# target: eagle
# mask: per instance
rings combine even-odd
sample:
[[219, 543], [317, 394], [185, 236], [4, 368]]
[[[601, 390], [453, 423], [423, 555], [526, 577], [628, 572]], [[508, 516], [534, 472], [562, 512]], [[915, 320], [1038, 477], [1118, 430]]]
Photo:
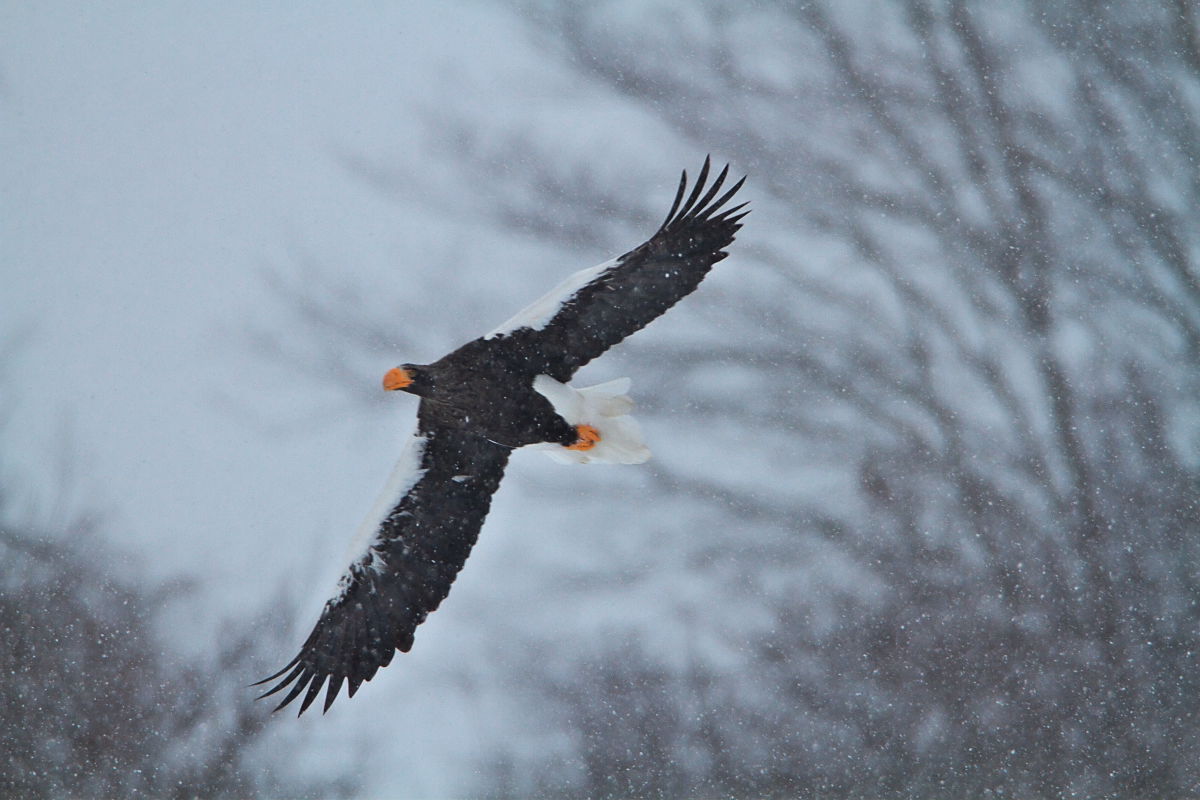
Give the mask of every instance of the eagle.
[[745, 182], [745, 176], [718, 197], [729, 172], [728, 164], [708, 186], [711, 159], [707, 157], [690, 193], [685, 169], [666, 220], [646, 242], [617, 258], [576, 273], [503, 324], [428, 365], [402, 364], [384, 374], [383, 389], [418, 395], [417, 427], [370, 514], [358, 530], [348, 567], [299, 653], [281, 670], [253, 685], [279, 681], [258, 699], [290, 687], [275, 712], [303, 695], [298, 714], [304, 714], [325, 686], [324, 711], [328, 711], [345, 683], [350, 697], [399, 651], [409, 652], [416, 628], [440, 605], [472, 550], [513, 449], [534, 445], [561, 461], [641, 464], [650, 454], [631, 415], [628, 377], [581, 389], [567, 384], [577, 370], [659, 316], [696, 289], [735, 238], [747, 203], [725, 207]]

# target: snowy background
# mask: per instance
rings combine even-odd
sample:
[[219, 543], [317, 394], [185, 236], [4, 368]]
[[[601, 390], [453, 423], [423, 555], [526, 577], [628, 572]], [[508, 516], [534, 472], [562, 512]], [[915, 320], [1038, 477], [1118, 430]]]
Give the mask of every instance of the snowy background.
[[[1200, 14], [1190, 1], [998, 4], [933, 0], [749, 3], [701, 2], [271, 5], [0, 4], [0, 503], [5, 690], [0, 789], [25, 796], [75, 794], [364, 796], [980, 796], [1200, 796], [1200, 202]], [[654, 460], [643, 467], [563, 467], [534, 452], [515, 457], [476, 549], [444, 605], [418, 630], [416, 647], [327, 714], [271, 716], [244, 686], [292, 657], [342, 568], [347, 546], [412, 427], [416, 398], [383, 396], [378, 379], [397, 362], [426, 362], [493, 327], [569, 273], [630, 249], [662, 221], [683, 167], [694, 173], [707, 153], [745, 175], [754, 211], [725, 263], [676, 310], [580, 373], [584, 384], [629, 374]]]

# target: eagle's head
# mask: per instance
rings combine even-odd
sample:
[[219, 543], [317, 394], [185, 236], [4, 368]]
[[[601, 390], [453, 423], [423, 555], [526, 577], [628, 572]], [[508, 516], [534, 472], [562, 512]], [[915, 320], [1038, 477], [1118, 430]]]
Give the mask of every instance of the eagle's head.
[[401, 390], [418, 395], [425, 395], [432, 389], [432, 378], [428, 366], [408, 364], [403, 364], [388, 371], [383, 378], [383, 389], [390, 391]]

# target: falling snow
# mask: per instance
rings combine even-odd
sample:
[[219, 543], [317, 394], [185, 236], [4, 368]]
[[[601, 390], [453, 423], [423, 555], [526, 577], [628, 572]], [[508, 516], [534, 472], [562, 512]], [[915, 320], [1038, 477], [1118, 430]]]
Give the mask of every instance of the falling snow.
[[[369, 10], [243, 6], [11, 4], [0, 12], [0, 270], [0, 546], [1, 796], [718, 797], [1190, 797], [1200, 788], [1200, 216], [1200, 14], [1188, 3], [1029, 3], [833, 0], [794, 4], [650, 1], [638, 3], [394, 4]], [[379, 377], [398, 363], [423, 363], [478, 335], [572, 271], [628, 250], [654, 232], [679, 176], [709, 154], [745, 175], [754, 210], [727, 260], [677, 309], [579, 375], [581, 385], [629, 375], [652, 462], [595, 470], [518, 453], [470, 561], [409, 652], [329, 714], [272, 718], [245, 687], [294, 646], [345, 569], [344, 551], [413, 428], [415, 400], [379, 391]], [[558, 295], [506, 324], [543, 325]]]

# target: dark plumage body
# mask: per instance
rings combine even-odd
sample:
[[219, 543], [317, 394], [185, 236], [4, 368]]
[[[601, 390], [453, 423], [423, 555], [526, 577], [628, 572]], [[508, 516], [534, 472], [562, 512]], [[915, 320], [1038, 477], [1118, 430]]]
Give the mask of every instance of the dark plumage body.
[[476, 339], [430, 365], [402, 365], [415, 376], [414, 384], [403, 389], [424, 398], [418, 413], [419, 429], [433, 430], [439, 427], [453, 427], [512, 448], [544, 442], [571, 445], [577, 438], [576, 429], [556, 413], [551, 403], [533, 389], [533, 380], [540, 372], [530, 369], [529, 362], [511, 340], [505, 339]]
[[[697, 287], [740, 229], [741, 205], [721, 210], [745, 179], [717, 198], [728, 171], [727, 166], [705, 191], [710, 165], [707, 159], [694, 188], [685, 201], [686, 172], [665, 222], [647, 242], [614, 260], [580, 272], [491, 333], [466, 344], [430, 365], [404, 365], [389, 372], [384, 385], [421, 396], [417, 429], [373, 514], [359, 530], [363, 552], [353, 560], [299, 654], [281, 671], [259, 683], [280, 679], [263, 697], [292, 686], [277, 709], [304, 695], [299, 713], [308, 708], [328, 680], [326, 711], [345, 682], [350, 696], [395, 654], [412, 648], [414, 629], [441, 603], [474, 544], [513, 448], [547, 443], [572, 449], [613, 448], [602, 460], [633, 464], [648, 457], [635, 451], [641, 441], [617, 443], [630, 429], [621, 425], [629, 400], [608, 384], [578, 391], [564, 385], [580, 367], [657, 317]], [[601, 408], [614, 435], [569, 418], [565, 407]]]

